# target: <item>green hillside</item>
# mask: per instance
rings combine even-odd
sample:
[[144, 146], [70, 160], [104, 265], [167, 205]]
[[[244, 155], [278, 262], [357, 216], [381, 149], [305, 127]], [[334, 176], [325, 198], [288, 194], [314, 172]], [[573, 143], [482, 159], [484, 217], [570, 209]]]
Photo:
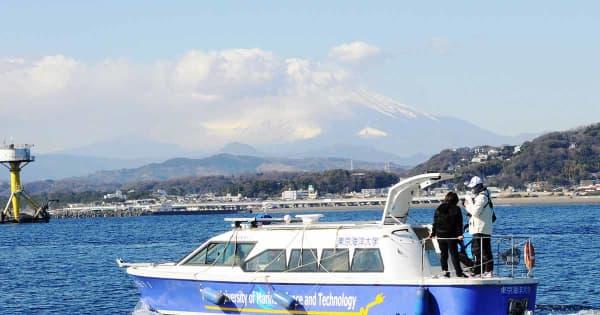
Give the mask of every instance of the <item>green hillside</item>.
[[[203, 176], [230, 175], [250, 174], [266, 172], [310, 172], [349, 168], [352, 160], [340, 158], [302, 158], [296, 159], [271, 157], [241, 156], [223, 153], [201, 159], [179, 158], [171, 159], [161, 163], [154, 163], [135, 168], [105, 171], [97, 172], [79, 179], [94, 183], [129, 183], [152, 180], [167, 180], [186, 177]], [[373, 170], [381, 170], [385, 168], [385, 163], [378, 162], [356, 161], [352, 164], [358, 169]], [[404, 171], [398, 165], [391, 163], [389, 166], [392, 171]]]
[[552, 132], [517, 146], [463, 148], [443, 151], [413, 169], [410, 173], [415, 174], [427, 171], [435, 171], [454, 172], [457, 177], [457, 182], [462, 182], [472, 175], [485, 176], [489, 184], [502, 187], [511, 186], [523, 188], [527, 183], [542, 182], [550, 186], [565, 186], [574, 185], [585, 179], [597, 179], [600, 175], [600, 123], [593, 125], [563, 132]]

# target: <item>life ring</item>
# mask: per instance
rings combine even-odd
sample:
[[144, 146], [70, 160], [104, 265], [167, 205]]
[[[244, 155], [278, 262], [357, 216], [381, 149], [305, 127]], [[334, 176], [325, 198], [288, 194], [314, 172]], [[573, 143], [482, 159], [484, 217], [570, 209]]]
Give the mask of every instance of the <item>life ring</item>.
[[531, 240], [527, 240], [525, 243], [524, 248], [524, 255], [525, 265], [530, 272], [534, 267], [535, 265], [535, 250]]

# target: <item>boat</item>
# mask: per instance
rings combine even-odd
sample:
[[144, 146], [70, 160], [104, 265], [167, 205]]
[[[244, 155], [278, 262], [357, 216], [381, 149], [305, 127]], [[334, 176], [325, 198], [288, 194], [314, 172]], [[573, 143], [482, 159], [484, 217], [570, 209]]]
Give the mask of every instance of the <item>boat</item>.
[[[537, 282], [530, 269], [527, 273], [519, 272], [520, 254], [514, 238], [493, 236], [508, 246], [505, 268], [496, 267], [497, 271], [492, 277], [449, 278], [442, 276], [436, 239], [427, 238], [432, 225], [409, 223], [409, 209], [412, 198], [417, 191], [451, 178], [450, 174], [428, 173], [405, 179], [390, 188], [381, 219], [367, 222], [324, 222], [321, 214], [286, 215], [279, 218], [260, 216], [249, 218], [225, 218], [232, 230], [210, 238], [179, 261], [166, 263], [129, 263], [117, 258], [117, 263], [131, 276], [140, 293], [140, 301], [151, 310], [163, 314], [311, 314], [315, 315], [418, 314], [534, 314]], [[534, 268], [530, 258], [527, 266]]]

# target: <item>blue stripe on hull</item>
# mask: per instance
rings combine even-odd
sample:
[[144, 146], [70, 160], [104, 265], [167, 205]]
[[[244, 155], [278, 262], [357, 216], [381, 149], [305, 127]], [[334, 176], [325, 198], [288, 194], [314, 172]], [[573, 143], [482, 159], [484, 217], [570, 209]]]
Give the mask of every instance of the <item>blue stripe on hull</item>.
[[[386, 285], [382, 286], [368, 285], [314, 285], [218, 282], [149, 278], [134, 276], [134, 280], [141, 294], [141, 300], [154, 309], [175, 312], [193, 312], [213, 314], [258, 314], [359, 315], [376, 314], [389, 315], [414, 314], [418, 309], [418, 285]], [[477, 314], [508, 314], [509, 299], [527, 299], [528, 310], [534, 310], [537, 285], [533, 284], [518, 285], [450, 285], [426, 287], [425, 314], [458, 314], [462, 315]], [[225, 293], [231, 300], [224, 305], [217, 306], [203, 299], [201, 291], [205, 287]], [[295, 298], [300, 305], [292, 311], [286, 310], [275, 302], [272, 297], [272, 292], [281, 292]]]

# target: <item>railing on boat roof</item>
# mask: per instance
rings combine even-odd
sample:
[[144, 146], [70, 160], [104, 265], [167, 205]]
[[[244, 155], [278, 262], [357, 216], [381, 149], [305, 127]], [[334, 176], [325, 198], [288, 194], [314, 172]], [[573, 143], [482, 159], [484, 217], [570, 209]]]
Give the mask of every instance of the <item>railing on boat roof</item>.
[[[477, 237], [484, 239], [490, 238], [492, 243], [493, 259], [494, 268], [492, 274], [493, 277], [521, 278], [531, 278], [533, 275], [533, 266], [527, 266], [526, 262], [527, 258], [535, 264], [535, 257], [533, 252], [532, 238], [528, 236], [512, 235], [495, 235], [491, 237]], [[235, 229], [241, 228], [244, 223], [252, 228], [256, 228], [260, 225], [268, 225], [272, 223], [287, 223], [283, 225], [275, 225], [278, 227], [284, 227], [288, 224], [293, 223], [303, 223], [308, 227], [314, 223], [318, 222], [322, 215], [316, 214], [305, 214], [292, 217], [288, 215], [278, 218], [256, 216], [243, 218], [225, 218], [225, 222], [232, 222], [232, 227]], [[431, 239], [426, 237], [430, 233], [428, 225], [412, 225], [414, 231], [421, 242], [422, 253], [421, 262], [421, 277], [435, 277], [441, 275], [425, 275], [424, 268], [425, 267], [424, 260], [427, 258], [431, 266], [439, 266], [440, 262], [439, 254]], [[484, 264], [488, 262], [478, 264], [473, 258], [474, 266], [465, 265], [465, 270], [470, 270], [479, 277], [483, 277], [484, 273]], [[472, 239], [459, 242], [463, 246], [467, 248]], [[458, 251], [468, 257], [468, 249]], [[453, 239], [458, 240], [458, 238], [438, 238], [435, 240], [448, 239]], [[479, 248], [483, 253], [483, 245]], [[475, 256], [472, 252], [470, 256]]]

